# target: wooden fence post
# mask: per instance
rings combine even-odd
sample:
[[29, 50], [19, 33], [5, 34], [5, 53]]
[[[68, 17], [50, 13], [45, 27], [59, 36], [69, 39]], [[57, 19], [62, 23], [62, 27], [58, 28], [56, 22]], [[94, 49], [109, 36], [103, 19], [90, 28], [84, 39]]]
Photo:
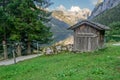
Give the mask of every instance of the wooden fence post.
[[15, 50], [12, 50], [14, 62], [15, 65], [16, 63], [16, 61]]

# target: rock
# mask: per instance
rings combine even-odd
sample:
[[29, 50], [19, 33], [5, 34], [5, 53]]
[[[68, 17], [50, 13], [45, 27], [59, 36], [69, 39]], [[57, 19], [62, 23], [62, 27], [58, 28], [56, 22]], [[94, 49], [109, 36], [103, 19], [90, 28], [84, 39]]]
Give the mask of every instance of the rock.
[[62, 46], [64, 45], [56, 45], [45, 48], [39, 50], [43, 52], [41, 53], [44, 53], [46, 55], [57, 54], [61, 52], [62, 51], [71, 51], [69, 52], [73, 51], [73, 44], [70, 44], [66, 45]]
[[60, 45], [59, 46], [55, 46], [57, 47], [55, 48], [58, 53], [61, 52], [62, 49]]
[[70, 52], [73, 51], [73, 44], [71, 44], [67, 45], [68, 52], [69, 50]]
[[62, 51], [67, 51], [67, 47], [66, 46], [62, 46]]
[[119, 3], [120, 5], [120, 0], [104, 0], [103, 2], [96, 6], [92, 12], [91, 17], [90, 15], [89, 19], [92, 19], [103, 12], [112, 8], [118, 5]]
[[[55, 10], [52, 12], [52, 16], [55, 17], [55, 18], [61, 20], [59, 21], [63, 21], [70, 25], [74, 25], [76, 23], [80, 20], [87, 19], [88, 17], [89, 15], [90, 17], [91, 11], [90, 10], [86, 8], [84, 9], [79, 9], [78, 7], [74, 6], [73, 7], [72, 5], [71, 10]], [[77, 8], [77, 10], [75, 9], [73, 8]]]
[[49, 47], [47, 48], [46, 49], [45, 54], [48, 55], [49, 55], [53, 54], [53, 49]]

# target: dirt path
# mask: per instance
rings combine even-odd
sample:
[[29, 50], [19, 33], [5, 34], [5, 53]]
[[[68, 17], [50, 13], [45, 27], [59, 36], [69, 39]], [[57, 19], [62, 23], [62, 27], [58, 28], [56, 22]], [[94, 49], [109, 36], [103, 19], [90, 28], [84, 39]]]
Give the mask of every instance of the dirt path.
[[[16, 58], [16, 62], [22, 61], [33, 58], [43, 55], [44, 54], [33, 54], [35, 55], [22, 56]], [[10, 59], [6, 60], [0, 61], [0, 66], [3, 65], [7, 65], [14, 64], [14, 59]]]
[[117, 44], [112, 44], [115, 46], [120, 46], [120, 43], [115, 43]]

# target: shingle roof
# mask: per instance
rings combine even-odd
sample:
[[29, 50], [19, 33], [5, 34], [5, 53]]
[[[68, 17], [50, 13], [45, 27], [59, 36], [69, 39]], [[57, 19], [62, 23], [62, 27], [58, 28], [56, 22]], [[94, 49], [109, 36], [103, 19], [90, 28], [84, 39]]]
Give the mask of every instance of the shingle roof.
[[99, 30], [109, 30], [110, 28], [109, 27], [95, 22], [88, 20], [85, 20], [81, 21], [74, 25], [68, 28], [69, 29], [73, 30], [80, 26], [81, 25], [85, 24], [90, 25], [90, 26], [95, 28]]

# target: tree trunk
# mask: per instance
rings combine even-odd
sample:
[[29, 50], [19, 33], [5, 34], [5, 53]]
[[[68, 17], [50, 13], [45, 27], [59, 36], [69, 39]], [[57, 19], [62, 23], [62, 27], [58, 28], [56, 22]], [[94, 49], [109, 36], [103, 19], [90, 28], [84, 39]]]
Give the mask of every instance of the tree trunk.
[[6, 42], [7, 41], [3, 40], [3, 47], [4, 59], [8, 59], [7, 48]]
[[27, 53], [27, 54], [31, 54], [31, 42], [29, 40], [27, 46], [28, 44]]
[[17, 56], [21, 56], [21, 44], [19, 43], [17, 47]]

